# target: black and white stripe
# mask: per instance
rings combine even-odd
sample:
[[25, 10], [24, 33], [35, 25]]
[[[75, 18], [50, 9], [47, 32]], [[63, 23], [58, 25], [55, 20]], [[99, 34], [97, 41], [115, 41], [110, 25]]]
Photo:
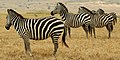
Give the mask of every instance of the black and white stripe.
[[[82, 12], [80, 13], [84, 12], [82, 13], [87, 13], [91, 16], [92, 20], [91, 18], [91, 22], [90, 26], [93, 28], [94, 36], [96, 39], [95, 30], [95, 26], [97, 28], [101, 28], [105, 26], [106, 26], [106, 27], [109, 32], [109, 37], [108, 38], [112, 37], [110, 36], [113, 29], [113, 23], [114, 19], [112, 15], [110, 14], [103, 14], [103, 12], [100, 12], [98, 15], [98, 13], [94, 11], [94, 12], [91, 11], [85, 7], [80, 7], [78, 13]], [[92, 30], [91, 33], [92, 35]]]
[[117, 16], [115, 12], [105, 13], [103, 9], [99, 8], [97, 11], [97, 13], [101, 15], [104, 14], [111, 14], [109, 15], [113, 16], [114, 19], [113, 24], [115, 25], [116, 22], [117, 24]]
[[61, 16], [63, 21], [65, 21], [65, 25], [69, 27], [76, 28], [81, 27], [79, 26], [83, 26], [83, 30], [84, 29], [86, 33], [86, 37], [88, 38], [88, 27], [90, 23], [91, 19], [90, 15], [86, 13], [77, 14], [69, 13], [68, 10], [65, 5], [59, 2], [58, 2], [56, 7], [55, 8], [51, 13], [51, 15], [60, 14], [60, 16]]
[[62, 42], [68, 47], [68, 46], [65, 41], [65, 27], [63, 22], [59, 19], [52, 16], [47, 17], [43, 18], [34, 19], [30, 18], [32, 19], [28, 18], [24, 18], [24, 17], [13, 10], [12, 9], [8, 9], [7, 11], [8, 13], [7, 17], [7, 21], [6, 26], [5, 26], [8, 31], [11, 25], [13, 25], [16, 30], [23, 39], [24, 39], [25, 47], [26, 52], [31, 56], [31, 52], [30, 47], [29, 39], [38, 40], [43, 40], [49, 38], [47, 37], [51, 37], [54, 45], [54, 55], [56, 54], [58, 46], [58, 40], [60, 36], [62, 33], [63, 32]]

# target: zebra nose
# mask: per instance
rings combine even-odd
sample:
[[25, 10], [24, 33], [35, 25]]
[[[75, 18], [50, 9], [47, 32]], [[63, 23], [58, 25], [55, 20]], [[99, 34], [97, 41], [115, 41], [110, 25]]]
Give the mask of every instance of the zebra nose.
[[7, 25], [4, 27], [8, 30], [9, 30], [11, 25]]
[[53, 16], [54, 15], [52, 10], [51, 15]]
[[11, 27], [6, 27], [5, 25], [5, 27], [8, 31], [10, 28]]

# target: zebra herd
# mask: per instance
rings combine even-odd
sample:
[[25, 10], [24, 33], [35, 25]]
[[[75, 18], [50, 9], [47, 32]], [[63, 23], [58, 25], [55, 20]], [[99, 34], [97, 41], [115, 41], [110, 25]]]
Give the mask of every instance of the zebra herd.
[[88, 27], [90, 23], [91, 18], [89, 14], [85, 13], [77, 14], [69, 13], [68, 10], [64, 4], [60, 3], [58, 3], [54, 10], [51, 12], [51, 15], [60, 14], [60, 16], [61, 16], [63, 21], [65, 21], [65, 25], [68, 27], [77, 28], [81, 26], [83, 27], [86, 33], [86, 37], [88, 38]]
[[113, 29], [113, 24], [116, 19], [115, 20], [116, 16], [115, 17], [116, 13], [114, 16], [112, 12], [112, 14], [110, 13], [111, 14], [103, 13], [105, 12], [101, 9], [98, 9], [96, 13], [96, 11], [93, 11], [93, 12], [88, 9], [84, 7], [80, 7], [78, 13], [84, 13], [84, 12], [89, 14], [90, 15], [92, 19], [91, 20], [90, 26], [91, 28], [90, 30], [91, 34], [93, 29], [94, 34], [95, 39], [96, 38], [95, 31], [95, 26], [97, 28], [101, 28], [105, 26], [106, 26], [106, 27], [109, 32], [108, 38], [112, 37], [111, 36], [111, 33]]
[[94, 34], [95, 39], [96, 37], [95, 32], [95, 28], [100, 28], [106, 26], [106, 27], [109, 32], [109, 38], [111, 37], [110, 34], [113, 29], [113, 25], [117, 22], [117, 17], [115, 13], [106, 13], [101, 9], [100, 9], [96, 11], [91, 11], [85, 7], [80, 7], [78, 12], [77, 14], [69, 13], [67, 8], [63, 3], [59, 2], [58, 2], [54, 10], [52, 12], [51, 10], [51, 15], [60, 14], [60, 16], [63, 18], [59, 19], [53, 16], [50, 16], [42, 18], [27, 18], [23, 17], [23, 16], [12, 9], [7, 9], [8, 15], [7, 13], [6, 22], [5, 28], [8, 30], [9, 30], [12, 24], [20, 36], [22, 39], [23, 37], [26, 54], [28, 54], [30, 56], [34, 56], [31, 53], [30, 45], [29, 40], [29, 39], [38, 40], [43, 40], [49, 38], [47, 37], [51, 37], [52, 41], [54, 45], [54, 50], [53, 55], [55, 55], [57, 51], [58, 47], [58, 39], [60, 38], [61, 34], [63, 34], [62, 39], [62, 41], [66, 47], [69, 47], [65, 41], [65, 38], [67, 34], [67, 29], [69, 32], [69, 36], [70, 34], [70, 28], [77, 28], [81, 26], [82, 26], [82, 27], [86, 33], [86, 37], [88, 38], [88, 34], [89, 32], [92, 37], [92, 30]]
[[105, 12], [101, 9], [96, 10], [98, 11], [91, 11], [85, 7], [80, 7], [78, 13], [77, 14], [69, 13], [67, 8], [64, 4], [59, 2], [55, 7], [55, 8], [51, 13], [51, 15], [57, 14], [61, 14], [59, 15], [61, 16], [63, 21], [65, 21], [65, 25], [68, 27], [77, 28], [81, 26], [82, 26], [85, 32], [86, 32], [86, 36], [88, 39], [88, 31], [91, 35], [92, 37], [92, 30], [94, 34], [95, 39], [96, 38], [95, 31], [95, 26], [97, 28], [101, 28], [105, 26], [106, 26], [107, 30], [109, 31], [109, 35], [108, 38], [112, 37], [111, 36], [111, 33], [113, 29], [113, 22], [115, 25], [115, 21], [117, 21], [117, 17], [115, 13], [108, 13], [110, 14], [104, 13]]

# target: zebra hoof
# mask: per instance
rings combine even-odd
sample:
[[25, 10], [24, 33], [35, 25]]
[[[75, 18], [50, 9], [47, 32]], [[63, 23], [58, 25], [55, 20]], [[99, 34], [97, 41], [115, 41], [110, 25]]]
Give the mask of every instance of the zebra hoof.
[[56, 52], [53, 52], [53, 56], [56, 56]]
[[111, 37], [108, 37], [109, 40]]
[[95, 36], [94, 38], [96, 38]]
[[31, 54], [29, 56], [31, 57], [35, 57]]
[[32, 57], [34, 56], [30, 53], [26, 53], [27, 56]]

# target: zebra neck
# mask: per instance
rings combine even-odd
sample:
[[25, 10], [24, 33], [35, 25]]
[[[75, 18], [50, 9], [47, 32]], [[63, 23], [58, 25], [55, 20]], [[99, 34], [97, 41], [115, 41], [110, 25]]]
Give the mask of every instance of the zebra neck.
[[64, 12], [61, 12], [60, 16], [61, 16], [63, 21], [65, 21], [67, 16], [68, 12], [62, 11]]
[[22, 26], [21, 22], [22, 24], [22, 19], [18, 18], [14, 18], [12, 21], [12, 24], [16, 30], [17, 32], [20, 26], [20, 23]]

